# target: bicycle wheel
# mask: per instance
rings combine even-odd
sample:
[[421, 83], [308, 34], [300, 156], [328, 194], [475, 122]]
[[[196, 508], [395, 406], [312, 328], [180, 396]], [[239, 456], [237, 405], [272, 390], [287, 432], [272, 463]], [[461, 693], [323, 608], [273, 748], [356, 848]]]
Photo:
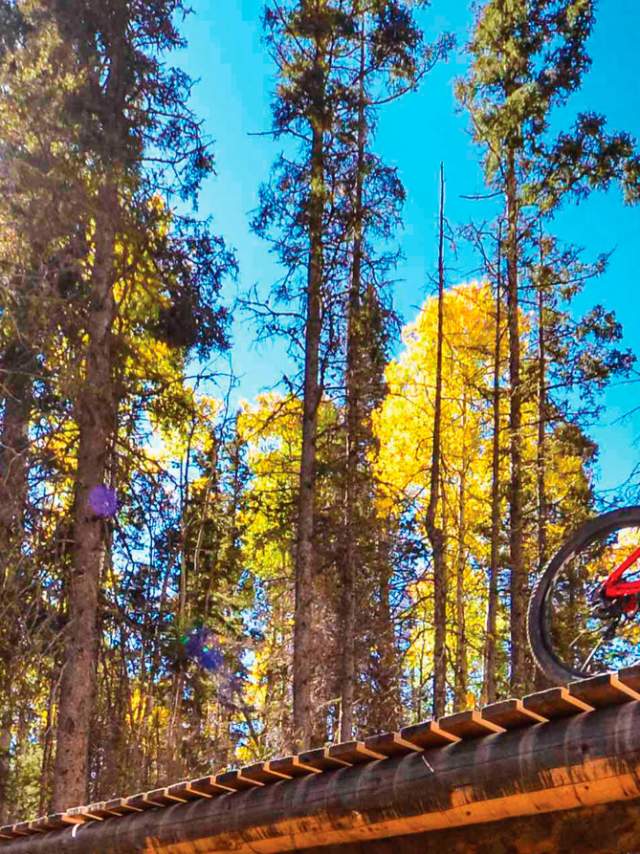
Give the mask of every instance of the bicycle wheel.
[[[531, 596], [528, 612], [528, 632], [531, 649], [539, 666], [549, 679], [560, 684], [599, 673], [620, 669], [640, 661], [640, 598], [637, 594], [613, 597], [603, 596], [603, 584], [612, 572], [640, 546], [640, 505], [606, 513], [584, 524], [552, 559]], [[640, 560], [628, 568], [623, 579], [627, 582], [640, 582]]]

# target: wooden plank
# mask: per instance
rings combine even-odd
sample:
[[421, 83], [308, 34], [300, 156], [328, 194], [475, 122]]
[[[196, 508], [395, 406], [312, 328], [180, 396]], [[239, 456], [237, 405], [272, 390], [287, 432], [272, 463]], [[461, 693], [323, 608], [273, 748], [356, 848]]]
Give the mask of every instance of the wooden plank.
[[556, 687], [525, 696], [522, 702], [525, 708], [550, 720], [575, 715], [587, 711], [592, 711], [593, 707], [569, 693], [565, 687]]
[[627, 686], [640, 694], [640, 663], [620, 670], [617, 674], [619, 680]]
[[329, 754], [331, 758], [339, 759], [353, 765], [369, 762], [386, 758], [385, 755], [369, 748], [361, 741], [350, 741], [334, 745], [329, 748]]
[[69, 826], [69, 824], [63, 820], [64, 813], [54, 813], [41, 817], [36, 820], [46, 830], [52, 830], [64, 828]]
[[107, 802], [100, 802], [85, 807], [86, 811], [94, 817], [98, 819], [102, 819], [111, 817], [115, 815], [121, 815], [123, 812], [118, 812], [107, 807]]
[[53, 815], [41, 816], [31, 821], [30, 824], [35, 830], [39, 830], [41, 832], [46, 832], [62, 828], [66, 826], [59, 818], [52, 814]]
[[144, 810], [158, 808], [164, 805], [160, 802], [155, 802], [149, 798], [149, 792], [141, 793], [125, 798], [125, 803], [142, 811]]
[[517, 729], [523, 726], [531, 726], [536, 724], [546, 722], [546, 718], [526, 708], [521, 699], [508, 699], [485, 706], [481, 711], [483, 718], [507, 730]]
[[366, 738], [364, 742], [366, 748], [384, 756], [389, 757], [409, 754], [415, 752], [421, 752], [422, 748], [410, 741], [403, 738], [399, 732], [387, 732]]
[[34, 833], [29, 826], [30, 822], [26, 821], [15, 823], [12, 827], [12, 829], [14, 836], [26, 836], [31, 835]]
[[167, 786], [167, 791], [169, 794], [176, 795], [186, 801], [196, 801], [201, 799], [199, 798], [212, 798], [214, 795], [206, 795], [201, 792], [194, 792], [189, 785], [189, 780], [182, 780], [178, 783], [172, 783], [171, 786]]
[[262, 787], [264, 783], [243, 776], [239, 770], [235, 769], [216, 775], [215, 779], [218, 784], [235, 791], [241, 791], [258, 787]]
[[[0, 838], [13, 838], [25, 835], [25, 829], [30, 833], [42, 833], [64, 828], [74, 824], [84, 823], [84, 819], [80, 818], [71, 817], [64, 813], [52, 813], [27, 822], [20, 822], [19, 825], [7, 825], [0, 828]], [[12, 831], [14, 827], [18, 827], [17, 833], [13, 835]]]
[[190, 781], [182, 781], [178, 783], [170, 785], [167, 789], [169, 793], [174, 794], [187, 801], [212, 798], [214, 795], [210, 793], [205, 794], [205, 792], [195, 791], [191, 788]]
[[170, 793], [167, 787], [163, 787], [147, 793], [147, 798], [152, 802], [161, 804], [163, 806], [170, 806], [176, 803], [183, 803], [187, 802], [187, 799], [175, 793]]
[[11, 824], [0, 827], [0, 833], [9, 838], [14, 839], [26, 835], [25, 833], [16, 833], [14, 827], [15, 829], [15, 824]]
[[291, 777], [296, 777], [307, 776], [311, 774], [323, 773], [320, 769], [307, 764], [302, 761], [299, 756], [287, 756], [287, 757], [271, 760], [265, 763], [268, 768], [278, 773], [285, 774]]
[[338, 759], [330, 755], [329, 747], [322, 747], [299, 754], [300, 761], [308, 765], [321, 771], [332, 770], [342, 767], [351, 767], [352, 763], [342, 759]]
[[210, 797], [214, 795], [226, 794], [235, 790], [229, 787], [224, 786], [217, 782], [215, 776], [207, 776], [194, 780], [188, 781], [186, 785], [192, 793], [207, 795]]
[[635, 700], [640, 700], [640, 693], [622, 681], [615, 673], [605, 673], [586, 679], [573, 682], [568, 685], [570, 695], [595, 708], [602, 708]]
[[126, 798], [114, 798], [104, 803], [105, 808], [117, 815], [124, 815], [129, 813], [140, 812], [143, 810], [126, 803]]
[[248, 766], [243, 767], [239, 770], [242, 777], [263, 784], [268, 784], [283, 780], [289, 780], [293, 778], [290, 775], [278, 772], [271, 769], [268, 762], [259, 762]]
[[85, 806], [76, 807], [68, 809], [65, 814], [71, 818], [81, 819], [83, 821], [98, 821], [102, 820], [100, 816], [95, 815], [90, 812], [90, 805], [83, 805]]
[[443, 717], [438, 720], [438, 724], [443, 730], [452, 734], [463, 740], [468, 739], [473, 739], [506, 731], [503, 727], [484, 718], [480, 712], [476, 710], [468, 710]]
[[457, 742], [459, 738], [451, 733], [443, 731], [436, 721], [430, 720], [403, 727], [400, 731], [400, 736], [405, 740], [419, 747], [423, 750], [445, 746], [449, 744]]

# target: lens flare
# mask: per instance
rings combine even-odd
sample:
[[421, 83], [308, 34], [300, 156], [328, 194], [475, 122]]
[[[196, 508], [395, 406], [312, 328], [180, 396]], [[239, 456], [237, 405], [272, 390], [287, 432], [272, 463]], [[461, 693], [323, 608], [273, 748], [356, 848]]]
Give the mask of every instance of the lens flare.
[[204, 669], [211, 671], [218, 670], [223, 663], [224, 659], [218, 638], [212, 630], [202, 625], [193, 629], [181, 637], [181, 643], [183, 644], [186, 656], [196, 662]]
[[92, 512], [97, 516], [103, 518], [108, 518], [114, 516], [118, 508], [118, 502], [116, 490], [103, 484], [99, 484], [91, 488], [88, 498], [88, 505]]

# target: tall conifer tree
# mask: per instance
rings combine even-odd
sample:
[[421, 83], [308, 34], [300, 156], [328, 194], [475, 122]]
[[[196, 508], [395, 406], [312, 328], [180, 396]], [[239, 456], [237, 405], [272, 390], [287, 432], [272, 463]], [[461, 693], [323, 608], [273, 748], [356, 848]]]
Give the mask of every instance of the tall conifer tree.
[[602, 116], [579, 114], [571, 130], [554, 136], [549, 128], [552, 109], [564, 105], [579, 87], [591, 62], [585, 46], [594, 24], [594, 3], [590, 0], [490, 0], [479, 9], [471, 42], [472, 67], [467, 78], [457, 87], [460, 99], [470, 112], [476, 140], [485, 148], [485, 169], [488, 185], [504, 195], [506, 228], [504, 242], [509, 350], [509, 441], [510, 450], [509, 529], [511, 612], [511, 686], [517, 693], [524, 689], [527, 678], [525, 617], [528, 591], [528, 576], [524, 550], [523, 396], [524, 392], [520, 315], [525, 248], [535, 232], [535, 223], [540, 216], [550, 217], [566, 195], [582, 196], [594, 187], [605, 187], [613, 179], [624, 180], [630, 198], [636, 194], [638, 167], [630, 137], [626, 133], [607, 134]]

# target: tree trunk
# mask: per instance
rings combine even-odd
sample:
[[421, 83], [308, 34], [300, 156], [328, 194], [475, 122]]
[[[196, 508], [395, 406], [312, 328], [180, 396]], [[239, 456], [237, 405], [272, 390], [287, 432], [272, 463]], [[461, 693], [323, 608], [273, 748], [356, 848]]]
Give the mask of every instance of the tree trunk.
[[[19, 339], [8, 346], [3, 361], [3, 414], [0, 441], [0, 593], [4, 593], [5, 584], [10, 583], [9, 572], [15, 565], [22, 542], [24, 521], [28, 489], [27, 468], [28, 433], [32, 407], [33, 374], [36, 368], [35, 357], [28, 343]], [[25, 328], [26, 318], [22, 317], [20, 334], [25, 335], [29, 333]]]
[[311, 184], [309, 206], [309, 258], [307, 284], [303, 416], [297, 528], [297, 545], [295, 555], [295, 606], [294, 629], [293, 704], [294, 747], [301, 749], [309, 747], [313, 729], [312, 687], [314, 664], [319, 652], [314, 643], [315, 629], [313, 622], [315, 574], [314, 543], [318, 409], [321, 396], [319, 373], [320, 342], [322, 325], [321, 308], [323, 269], [324, 154], [322, 120], [319, 116], [312, 125]]
[[3, 707], [0, 719], [0, 822], [5, 825], [12, 816], [10, 816], [9, 788], [11, 769], [11, 741], [13, 718], [13, 710], [10, 704], [10, 695], [6, 686], [3, 695]]
[[9, 807], [7, 800], [11, 771], [11, 741], [13, 714], [13, 682], [17, 667], [21, 639], [16, 633], [20, 625], [14, 610], [21, 606], [20, 581], [22, 574], [21, 557], [24, 535], [24, 524], [28, 495], [28, 471], [27, 454], [29, 441], [28, 434], [32, 408], [33, 377], [36, 366], [35, 356], [26, 339], [29, 327], [27, 313], [19, 307], [16, 322], [22, 339], [12, 342], [7, 348], [2, 362], [3, 372], [3, 413], [0, 437], [0, 599], [5, 610], [4, 624], [0, 629], [0, 666], [3, 677], [0, 683], [0, 824], [7, 818]]
[[492, 403], [492, 475], [491, 498], [491, 544], [488, 589], [485, 648], [484, 653], [483, 698], [486, 703], [493, 703], [497, 697], [496, 677], [497, 661], [497, 626], [499, 555], [501, 524], [500, 503], [500, 455], [501, 451], [500, 434], [501, 421], [500, 400], [502, 297], [502, 231], [500, 226], [498, 237], [498, 250], [496, 284], [496, 303]]
[[[548, 511], [548, 505], [546, 489], [546, 352], [543, 284], [540, 282], [538, 289], [538, 383], [537, 444], [536, 471], [537, 481], [537, 534], [538, 572], [542, 572], [546, 565], [547, 557], [547, 536], [546, 531]], [[541, 246], [541, 263], [545, 262]]]
[[69, 620], [65, 645], [65, 660], [61, 684], [53, 796], [53, 810], [61, 810], [71, 805], [83, 803], [87, 796], [88, 755], [91, 718], [96, 676], [98, 641], [98, 594], [107, 551], [106, 529], [104, 520], [95, 514], [90, 505], [91, 490], [104, 483], [107, 469], [107, 457], [115, 429], [115, 412], [112, 383], [112, 326], [114, 318], [114, 260], [115, 226], [118, 203], [116, 186], [107, 182], [100, 193], [95, 252], [91, 286], [91, 297], [87, 328], [88, 338], [85, 379], [76, 404], [76, 416], [79, 432], [79, 443], [76, 482], [71, 574], [67, 589]]
[[376, 733], [399, 726], [402, 718], [402, 703], [400, 693], [400, 664], [397, 650], [390, 592], [393, 570], [390, 553], [390, 535], [383, 522], [377, 537], [375, 556], [375, 591], [376, 609], [375, 620], [372, 627], [372, 645], [377, 651], [377, 666], [373, 673], [378, 685], [378, 694], [373, 697], [373, 702], [367, 720], [367, 732]]
[[527, 577], [524, 564], [523, 545], [523, 488], [522, 465], [522, 394], [520, 353], [519, 300], [518, 269], [519, 253], [517, 181], [514, 150], [511, 149], [508, 156], [506, 182], [507, 223], [507, 306], [509, 341], [510, 410], [509, 415], [510, 447], [510, 461], [511, 465], [509, 495], [510, 599], [511, 673], [510, 684], [511, 690], [516, 696], [524, 690], [526, 682], [526, 627]]
[[442, 392], [443, 332], [444, 308], [444, 168], [441, 164], [440, 177], [439, 252], [438, 271], [438, 320], [433, 431], [429, 498], [425, 524], [432, 551], [434, 582], [434, 651], [433, 674], [433, 713], [437, 718], [445, 713], [446, 699], [446, 614], [447, 584], [445, 558], [444, 533], [437, 520], [440, 487]]
[[462, 459], [459, 477], [458, 506], [458, 546], [456, 566], [456, 588], [455, 592], [456, 610], [455, 682], [454, 689], [456, 711], [467, 708], [467, 691], [468, 669], [464, 598], [464, 587], [466, 559], [465, 543], [466, 537], [466, 468], [467, 464], [464, 434], [466, 427], [467, 407], [466, 392], [464, 392], [461, 425], [463, 433]]
[[340, 694], [341, 698], [341, 716], [340, 737], [343, 742], [353, 738], [353, 708], [356, 671], [355, 640], [355, 612], [357, 513], [358, 476], [360, 460], [360, 443], [362, 414], [360, 403], [360, 381], [359, 368], [362, 360], [361, 343], [361, 280], [363, 245], [363, 188], [365, 161], [366, 129], [364, 80], [365, 66], [365, 47], [364, 32], [360, 34], [360, 65], [355, 193], [353, 219], [353, 255], [348, 304], [348, 318], [346, 366], [346, 386], [347, 456], [345, 492], [345, 540], [342, 570]]
[[42, 742], [42, 754], [39, 793], [39, 805], [38, 810], [39, 814], [47, 814], [48, 810], [51, 791], [51, 784], [53, 749], [55, 732], [53, 724], [58, 688], [57, 680], [52, 678], [49, 686], [44, 731], [41, 736]]

